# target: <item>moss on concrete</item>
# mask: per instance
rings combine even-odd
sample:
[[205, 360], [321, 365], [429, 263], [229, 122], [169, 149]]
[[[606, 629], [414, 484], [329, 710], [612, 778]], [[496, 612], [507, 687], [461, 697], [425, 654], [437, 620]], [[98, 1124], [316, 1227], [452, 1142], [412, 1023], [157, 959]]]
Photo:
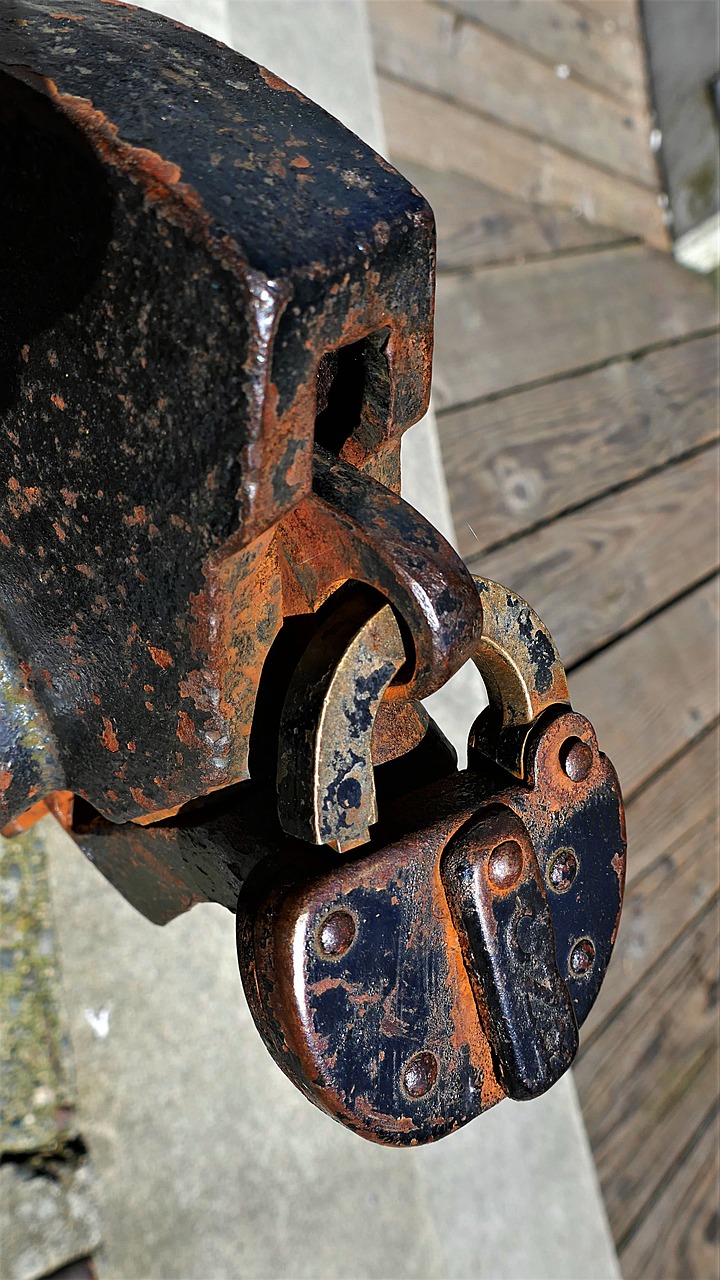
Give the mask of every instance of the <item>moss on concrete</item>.
[[75, 1102], [74, 1085], [62, 1003], [60, 969], [51, 911], [45, 849], [36, 827], [8, 841], [0, 837], [0, 1021], [3, 1033], [0, 1061], [0, 1132], [3, 1154], [55, 1153], [76, 1136], [74, 1113]]

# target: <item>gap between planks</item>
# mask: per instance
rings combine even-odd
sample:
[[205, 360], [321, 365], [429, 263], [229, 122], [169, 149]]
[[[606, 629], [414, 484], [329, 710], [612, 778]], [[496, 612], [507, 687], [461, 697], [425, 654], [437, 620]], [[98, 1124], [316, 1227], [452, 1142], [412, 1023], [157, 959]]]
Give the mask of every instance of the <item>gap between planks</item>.
[[644, 53], [641, 42], [628, 36], [627, 32], [607, 29], [606, 20], [591, 11], [580, 13], [563, 0], [528, 0], [524, 3], [487, 3], [483, 0], [438, 0], [447, 8], [504, 36], [509, 42], [531, 53], [554, 70], [558, 65], [567, 64], [571, 75], [601, 93], [630, 106], [646, 106], [647, 98]]
[[718, 973], [718, 903], [716, 898], [672, 949], [655, 965], [608, 1027], [579, 1058], [574, 1073], [615, 1239], [622, 1238], [640, 1219], [657, 1186], [666, 1178], [687, 1141], [688, 1127], [692, 1133], [710, 1107], [717, 1092], [717, 1000], [713, 999]]
[[715, 642], [719, 607], [717, 578], [712, 579], [582, 664], [571, 674], [569, 683], [573, 704], [594, 723], [601, 749], [606, 751], [616, 768], [627, 800], [670, 758], [680, 751], [706, 726], [720, 715]]
[[679, 1156], [667, 1179], [656, 1188], [641, 1220], [617, 1243], [624, 1280], [657, 1280], [660, 1276], [672, 1280], [688, 1280], [692, 1277], [713, 1280], [720, 1274], [720, 1241], [718, 1237], [718, 1187], [720, 1183], [720, 1120], [716, 1101]]
[[461, 555], [470, 558], [494, 552], [601, 497], [648, 477], [718, 438], [719, 350], [717, 333], [706, 337], [685, 339], [634, 358], [621, 357], [601, 367], [438, 416], [438, 429]]
[[[701, 325], [674, 336], [652, 342], [566, 370], [520, 383], [510, 385], [474, 398], [464, 403], [455, 404], [446, 408], [434, 407], [438, 421], [457, 413], [495, 403], [516, 395], [571, 380], [626, 361], [632, 361], [655, 352], [670, 350], [701, 338], [717, 337], [720, 331], [716, 320], [713, 324]], [[627, 243], [633, 247], [639, 242], [633, 240]]]
[[627, 240], [627, 233], [588, 222], [581, 214], [554, 206], [520, 200], [498, 191], [474, 178], [448, 172], [440, 174], [424, 165], [407, 160], [402, 162], [403, 173], [428, 200], [435, 214], [437, 229], [437, 272], [477, 269], [489, 265], [509, 264]]
[[579, 211], [588, 221], [638, 236], [659, 248], [669, 249], [669, 238], [655, 191], [618, 175], [610, 174], [590, 163], [572, 156], [547, 142], [539, 142], [507, 126], [379, 73], [378, 80], [389, 151], [399, 168], [408, 159], [442, 173], [453, 172], [482, 182], [515, 198]]
[[650, 145], [650, 121], [645, 102], [629, 106], [567, 76], [563, 77], [520, 45], [510, 44], [494, 31], [428, 1], [409, 5], [405, 0], [384, 0], [369, 7], [376, 66], [382, 73], [516, 131], [541, 144], [545, 141], [573, 158], [587, 162], [611, 176], [619, 175], [656, 193], [659, 187], [657, 166]]
[[600, 366], [610, 359], [717, 327], [718, 305], [711, 284], [643, 245], [630, 245], [546, 262], [542, 260], [514, 267], [491, 267], [463, 276], [440, 276], [437, 287], [434, 398], [438, 410], [468, 406], [494, 393], [525, 387], [577, 370]]
[[[520, 255], [512, 255], [485, 263], [472, 269], [481, 271], [485, 266], [490, 267], [522, 266], [541, 260], [548, 263], [574, 256], [585, 255], [605, 251], [608, 246], [608, 240], [596, 243], [585, 243], [564, 248]], [[642, 243], [639, 237], [619, 235], [613, 238], [612, 243], [614, 248], [635, 247]], [[461, 265], [452, 268], [438, 269], [438, 275], [445, 277], [466, 274], [469, 268]]]
[[711, 445], [701, 451], [615, 493], [600, 498], [492, 554], [471, 558], [470, 567], [531, 601], [553, 635], [566, 668], [572, 668], [711, 576], [718, 567], [719, 446]]
[[583, 1028], [583, 1052], [590, 1052], [594, 1038], [603, 1033], [651, 969], [677, 942], [720, 889], [720, 866], [718, 862], [718, 817], [716, 777], [720, 739], [717, 722], [711, 730], [692, 742], [679, 758], [658, 773], [644, 790], [629, 801], [626, 811], [628, 840], [627, 882], [619, 932], [609, 969], [597, 1000]]

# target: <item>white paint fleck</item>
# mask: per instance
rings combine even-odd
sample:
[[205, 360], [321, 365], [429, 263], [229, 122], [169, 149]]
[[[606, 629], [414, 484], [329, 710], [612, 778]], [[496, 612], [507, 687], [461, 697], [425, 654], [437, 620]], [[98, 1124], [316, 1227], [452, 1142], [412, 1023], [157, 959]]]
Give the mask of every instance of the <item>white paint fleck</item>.
[[555, 74], [559, 79], [564, 80], [569, 78], [571, 74], [570, 67], [566, 64], [562, 63], [555, 66]]
[[47, 1085], [41, 1085], [36, 1088], [32, 1095], [32, 1105], [39, 1109], [45, 1109], [52, 1105], [56, 1099], [55, 1091]]
[[100, 1039], [105, 1039], [109, 1032], [109, 1028], [110, 1012], [108, 1008], [102, 1008], [96, 1012], [92, 1009], [86, 1008], [84, 1012], [85, 1019], [95, 1034]]

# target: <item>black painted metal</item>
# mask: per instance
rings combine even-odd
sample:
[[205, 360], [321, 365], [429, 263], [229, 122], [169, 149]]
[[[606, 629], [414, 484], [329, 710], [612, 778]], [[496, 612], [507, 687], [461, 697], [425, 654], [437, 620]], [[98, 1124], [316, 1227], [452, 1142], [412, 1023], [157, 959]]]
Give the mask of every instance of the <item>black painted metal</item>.
[[[428, 389], [433, 281], [433, 222], [427, 204], [390, 166], [319, 107], [249, 60], [162, 17], [98, 0], [75, 0], [69, 17], [45, 0], [23, 0], [0, 11], [0, 607], [13, 653], [29, 663], [31, 687], [53, 730], [67, 786], [117, 822], [176, 805], [246, 775], [246, 740], [231, 724], [212, 674], [208, 560], [239, 551], [311, 491], [317, 369], [329, 348], [382, 327], [382, 418], [358, 424], [367, 451], [382, 445], [384, 429], [396, 436], [423, 412]], [[179, 742], [178, 699], [195, 727]]]

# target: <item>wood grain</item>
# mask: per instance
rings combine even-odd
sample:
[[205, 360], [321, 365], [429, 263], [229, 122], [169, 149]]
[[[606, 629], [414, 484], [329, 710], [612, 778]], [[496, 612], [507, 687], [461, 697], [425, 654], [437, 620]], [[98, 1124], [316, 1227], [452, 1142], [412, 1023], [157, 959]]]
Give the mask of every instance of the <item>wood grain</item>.
[[697, 827], [714, 830], [718, 821], [717, 806], [717, 770], [720, 759], [720, 728], [716, 725], [691, 744], [685, 751], [635, 795], [628, 806], [629, 853], [627, 882], [631, 886], [664, 861], [683, 839], [684, 834]]
[[582, 1031], [584, 1050], [592, 1052], [592, 1038], [600, 1033], [612, 1015], [718, 891], [720, 882], [717, 770], [720, 741], [717, 728], [694, 745], [627, 806], [628, 856], [628, 876], [620, 929], [612, 959], [602, 989]]
[[596, 728], [601, 749], [606, 751], [617, 769], [626, 800], [667, 761], [682, 751], [702, 730], [714, 722], [720, 713], [717, 671], [717, 633], [719, 605], [717, 580], [713, 580], [662, 612], [578, 668], [569, 679], [572, 703], [591, 719]]
[[626, 30], [606, 26], [607, 18], [591, 10], [581, 13], [563, 0], [497, 0], [493, 4], [482, 0], [445, 0], [448, 8], [499, 33], [555, 66], [564, 64], [569, 67], [571, 76], [578, 76], [629, 105], [644, 105], [646, 97], [642, 48], [639, 40], [630, 38]]
[[530, 600], [550, 630], [566, 666], [574, 665], [718, 569], [718, 502], [720, 498], [719, 447], [711, 446], [703, 452], [617, 492], [608, 495], [500, 549], [470, 560], [470, 567]]
[[720, 1273], [720, 1241], [718, 1234], [720, 1167], [720, 1118], [717, 1113], [702, 1126], [701, 1133], [638, 1226], [620, 1249], [620, 1261], [624, 1280], [715, 1280]]
[[655, 351], [633, 361], [619, 361], [595, 371], [439, 415], [438, 427], [460, 551], [465, 558], [609, 489], [717, 438], [720, 377], [717, 334]]
[[436, 353], [434, 390], [437, 408], [465, 404], [504, 390], [562, 374], [717, 325], [717, 305], [711, 283], [645, 247], [632, 245], [545, 261], [541, 259], [524, 265], [489, 268], [472, 274], [443, 276], [438, 280]]
[[570, 77], [560, 78], [551, 66], [478, 24], [459, 20], [457, 14], [430, 3], [409, 3], [405, 0], [382, 0], [368, 5], [376, 64], [381, 71], [426, 92], [436, 94], [563, 149], [656, 190], [658, 186], [657, 167], [649, 145], [650, 122], [643, 103], [634, 108], [598, 93], [595, 89]]
[[717, 899], [692, 930], [655, 966], [588, 1051], [581, 1051], [575, 1070], [575, 1077], [615, 1240], [622, 1238], [639, 1218], [717, 1096], [717, 1016], [719, 917]]
[[405, 160], [402, 165], [404, 175], [422, 192], [434, 210], [437, 227], [437, 270], [470, 269], [488, 264], [521, 259], [623, 241], [625, 233], [591, 224], [583, 217], [553, 206], [518, 200], [471, 178], [450, 172], [440, 173], [421, 164]]
[[540, 142], [492, 119], [475, 114], [380, 73], [378, 81], [389, 152], [401, 171], [407, 159], [434, 169], [439, 173], [452, 172], [467, 176], [513, 197], [579, 211], [589, 222], [618, 229], [667, 250], [669, 240], [655, 192], [624, 177], [607, 172], [544, 141]]

